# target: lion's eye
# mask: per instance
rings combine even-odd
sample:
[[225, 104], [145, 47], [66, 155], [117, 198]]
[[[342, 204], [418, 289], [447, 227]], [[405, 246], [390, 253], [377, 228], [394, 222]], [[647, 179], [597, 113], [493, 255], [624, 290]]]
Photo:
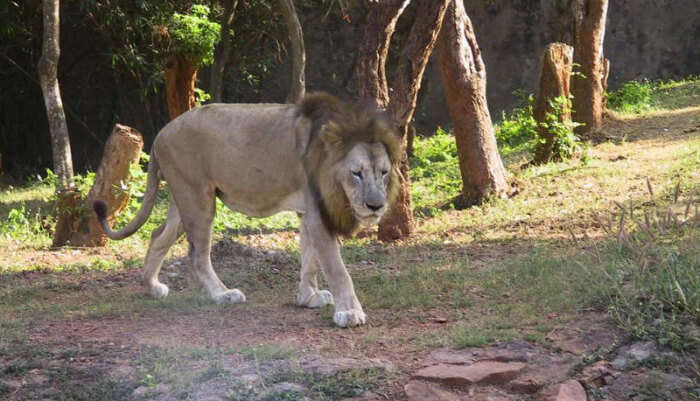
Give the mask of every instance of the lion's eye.
[[357, 178], [361, 180], [362, 180], [363, 176], [361, 171], [352, 171], [352, 175]]
[[388, 175], [388, 171], [387, 170], [383, 170], [381, 173], [383, 178], [387, 176]]

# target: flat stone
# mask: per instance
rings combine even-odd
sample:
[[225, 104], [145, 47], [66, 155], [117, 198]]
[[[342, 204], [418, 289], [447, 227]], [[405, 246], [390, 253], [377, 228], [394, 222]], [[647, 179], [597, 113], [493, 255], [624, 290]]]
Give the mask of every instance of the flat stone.
[[319, 356], [308, 356], [302, 358], [300, 361], [301, 366], [304, 370], [318, 375], [331, 376], [335, 374], [357, 369], [379, 369], [388, 372], [394, 371], [393, 364], [389, 361], [372, 358], [362, 358], [358, 359], [348, 358], [323, 358]]
[[494, 361], [483, 361], [468, 365], [461, 365], [441, 364], [428, 367], [420, 370], [414, 374], [414, 378], [440, 382], [447, 384], [458, 386], [467, 386], [478, 383], [483, 384], [500, 384], [505, 383], [517, 377], [526, 366], [526, 364], [518, 362], [511, 362], [507, 363]]
[[622, 347], [618, 350], [618, 356], [612, 361], [612, 365], [615, 369], [624, 370], [636, 364], [646, 361], [658, 353], [658, 349], [656, 345], [652, 340], [647, 342], [640, 342], [632, 344], [628, 346]]
[[443, 348], [437, 349], [431, 352], [426, 359], [427, 364], [437, 364], [441, 363], [454, 364], [471, 364], [475, 362], [488, 360], [492, 361], [509, 362], [526, 362], [538, 351], [533, 345], [524, 341], [513, 341], [488, 347], [470, 347], [458, 350], [447, 348]]
[[441, 388], [436, 384], [423, 381], [414, 380], [403, 386], [407, 397], [407, 401], [460, 401], [461, 398], [457, 395]]
[[539, 393], [536, 399], [538, 401], [586, 401], [587, 399], [586, 393], [582, 385], [577, 380], [569, 380], [565, 382], [548, 386]]
[[297, 383], [285, 382], [275, 383], [271, 388], [271, 391], [276, 392], [293, 392], [302, 393], [306, 391], [306, 387], [302, 385]]
[[577, 377], [581, 382], [591, 386], [598, 387], [605, 385], [607, 376], [615, 376], [617, 372], [612, 369], [609, 362], [605, 361], [598, 361], [592, 365], [585, 367]]
[[545, 386], [554, 383], [560, 382], [568, 378], [568, 373], [575, 362], [572, 358], [542, 358], [535, 364], [529, 364], [525, 371], [518, 377], [508, 384], [508, 389], [515, 393], [524, 394], [534, 394]]

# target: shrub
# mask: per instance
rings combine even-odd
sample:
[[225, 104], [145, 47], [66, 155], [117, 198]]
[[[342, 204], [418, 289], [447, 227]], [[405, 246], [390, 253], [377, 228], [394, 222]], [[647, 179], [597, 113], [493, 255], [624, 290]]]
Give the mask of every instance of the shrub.
[[618, 90], [607, 93], [607, 107], [613, 110], [630, 113], [641, 113], [653, 107], [653, 100], [654, 88], [650, 81], [632, 81], [624, 83]]
[[168, 22], [167, 29], [173, 52], [184, 55], [197, 64], [206, 65], [210, 65], [214, 59], [214, 45], [219, 41], [221, 28], [219, 24], [208, 19], [210, 12], [209, 6], [201, 5], [192, 5], [191, 14], [184, 14], [174, 13], [172, 17]]

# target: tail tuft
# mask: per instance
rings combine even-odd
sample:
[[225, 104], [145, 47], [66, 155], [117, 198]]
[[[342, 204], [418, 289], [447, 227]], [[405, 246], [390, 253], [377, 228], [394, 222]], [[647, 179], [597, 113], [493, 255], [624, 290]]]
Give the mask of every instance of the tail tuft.
[[93, 208], [98, 217], [99, 220], [103, 220], [107, 218], [107, 212], [108, 210], [107, 205], [104, 201], [100, 200], [98, 200], [93, 203]]

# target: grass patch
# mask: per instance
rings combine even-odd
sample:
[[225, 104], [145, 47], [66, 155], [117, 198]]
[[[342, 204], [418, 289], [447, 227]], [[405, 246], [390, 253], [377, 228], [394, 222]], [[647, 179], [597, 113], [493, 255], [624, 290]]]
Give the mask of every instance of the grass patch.
[[689, 77], [679, 81], [672, 80], [655, 82], [647, 80], [626, 82], [618, 89], [607, 93], [607, 107], [615, 111], [628, 114], [639, 114], [652, 110], [672, 110], [684, 107], [700, 104], [700, 77]]

